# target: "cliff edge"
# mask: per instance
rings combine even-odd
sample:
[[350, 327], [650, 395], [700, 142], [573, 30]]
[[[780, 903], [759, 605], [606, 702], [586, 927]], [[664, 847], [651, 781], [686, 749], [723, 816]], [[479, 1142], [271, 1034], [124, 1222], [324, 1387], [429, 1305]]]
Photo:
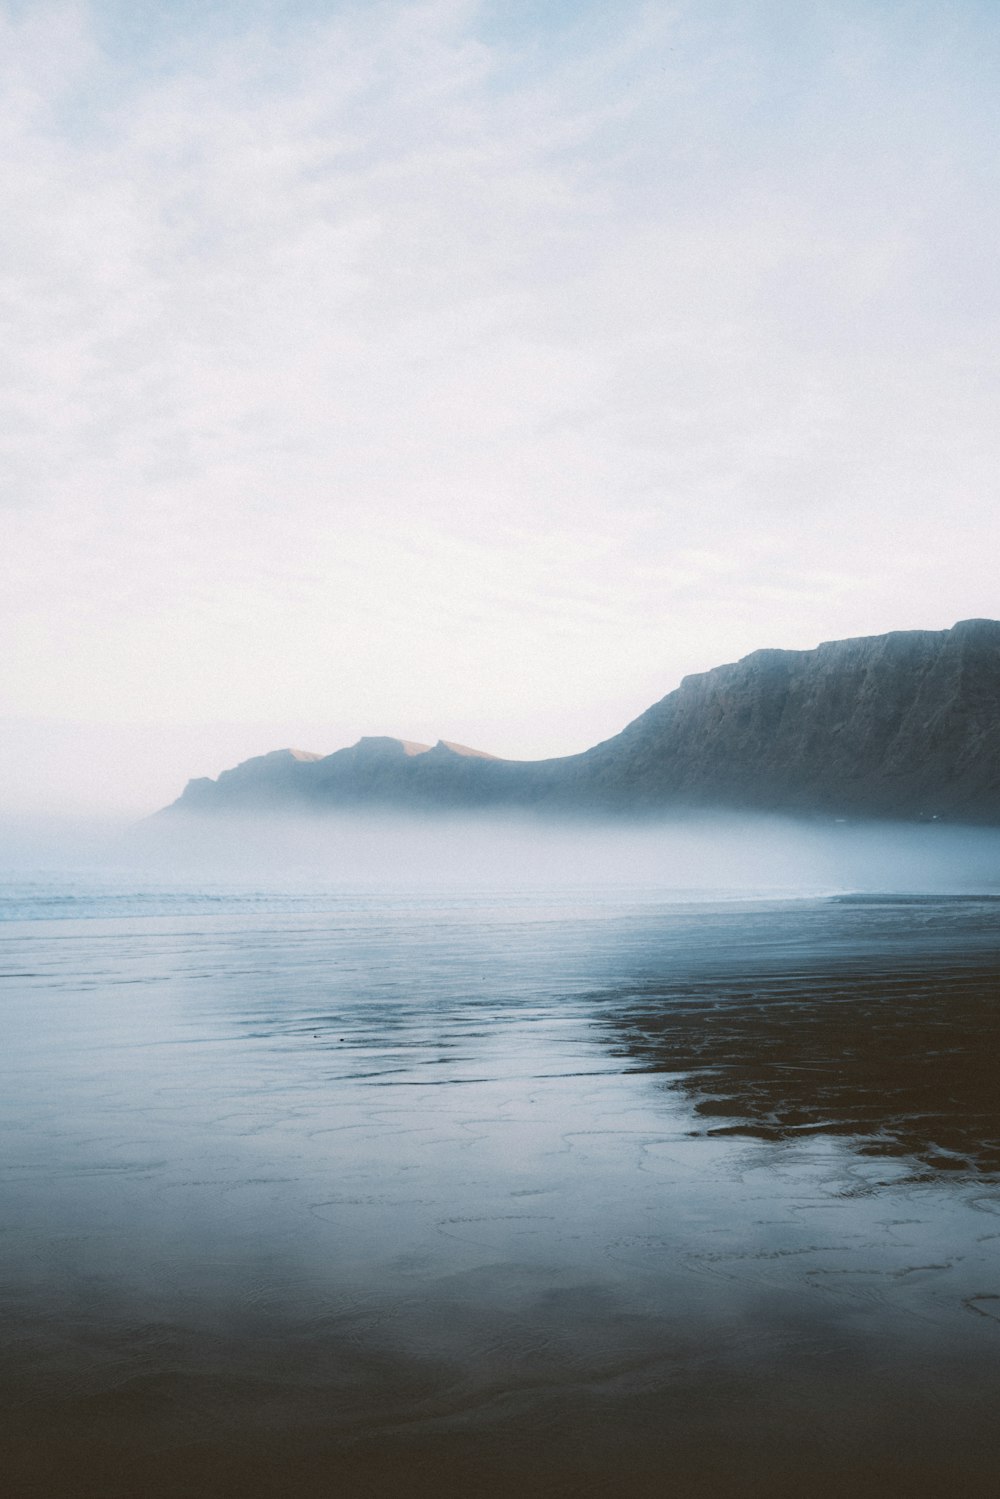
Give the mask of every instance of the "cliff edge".
[[672, 810], [718, 808], [813, 815], [1000, 823], [1000, 622], [973, 618], [941, 631], [908, 631], [824, 643], [811, 650], [759, 650], [734, 663], [691, 676], [612, 738], [580, 754], [547, 761], [509, 761], [440, 740], [434, 747], [391, 738], [368, 738], [326, 757], [284, 749], [249, 761], [213, 780], [193, 780], [171, 810], [200, 811], [391, 807], [408, 810], [514, 808], [546, 812], [644, 816]]

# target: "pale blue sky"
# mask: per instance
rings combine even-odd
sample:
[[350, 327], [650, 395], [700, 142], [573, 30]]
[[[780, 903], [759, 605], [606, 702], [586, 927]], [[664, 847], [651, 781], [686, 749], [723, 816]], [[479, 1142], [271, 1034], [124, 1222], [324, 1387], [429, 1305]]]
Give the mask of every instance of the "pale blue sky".
[[764, 645], [808, 647], [824, 639], [996, 614], [1000, 190], [1000, 7], [970, 3], [475, 4], [33, 4], [0, 4], [0, 208], [2, 255], [0, 593], [3, 804], [28, 809], [117, 805], [140, 812], [171, 798], [187, 778], [286, 743], [328, 751], [369, 732], [456, 739], [511, 756], [569, 753], [612, 733], [682, 677]]

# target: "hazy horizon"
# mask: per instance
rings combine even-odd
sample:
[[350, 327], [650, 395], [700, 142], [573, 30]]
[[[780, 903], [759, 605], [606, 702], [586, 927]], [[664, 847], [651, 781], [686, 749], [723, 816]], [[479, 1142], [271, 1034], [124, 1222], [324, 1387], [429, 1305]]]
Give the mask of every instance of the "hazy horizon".
[[194, 893], [213, 889], [388, 894], [469, 894], [502, 892], [532, 900], [562, 899], [574, 890], [609, 899], [680, 900], [817, 898], [851, 894], [948, 895], [1000, 895], [1000, 829], [708, 811], [661, 815], [642, 822], [599, 817], [445, 812], [426, 814], [372, 809], [352, 811], [329, 809], [312, 814], [173, 814], [163, 818], [0, 816], [8, 919], [16, 919], [23, 881], [87, 898], [89, 891], [174, 888]]

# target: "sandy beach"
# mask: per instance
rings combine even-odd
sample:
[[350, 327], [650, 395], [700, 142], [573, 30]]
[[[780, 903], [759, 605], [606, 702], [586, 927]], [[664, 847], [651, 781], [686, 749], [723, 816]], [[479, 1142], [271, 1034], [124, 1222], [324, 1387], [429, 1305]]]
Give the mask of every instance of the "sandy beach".
[[995, 1494], [1000, 1478], [994, 1430], [1000, 1378], [1000, 1094], [994, 1084], [1000, 1025], [1000, 905], [988, 899], [671, 900], [652, 895], [427, 896], [148, 895], [105, 891], [43, 908], [29, 892], [0, 929], [4, 998], [0, 1217], [0, 1451], [11, 1496], [462, 1496], [738, 1496]]

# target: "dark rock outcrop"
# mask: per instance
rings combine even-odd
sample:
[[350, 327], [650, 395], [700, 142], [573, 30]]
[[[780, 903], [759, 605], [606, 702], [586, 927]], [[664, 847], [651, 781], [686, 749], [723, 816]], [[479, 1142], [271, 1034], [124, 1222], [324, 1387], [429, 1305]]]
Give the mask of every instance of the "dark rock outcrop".
[[213, 781], [192, 781], [174, 808], [191, 811], [384, 806], [417, 810], [515, 808], [567, 813], [597, 812], [644, 816], [675, 809], [722, 808], [807, 814], [1000, 823], [1000, 622], [970, 619], [944, 631], [911, 631], [833, 642], [805, 651], [760, 650], [735, 663], [690, 677], [616, 736], [581, 754], [543, 762], [504, 761], [442, 741], [431, 747], [388, 738], [369, 738], [324, 758], [286, 750], [251, 760]]

